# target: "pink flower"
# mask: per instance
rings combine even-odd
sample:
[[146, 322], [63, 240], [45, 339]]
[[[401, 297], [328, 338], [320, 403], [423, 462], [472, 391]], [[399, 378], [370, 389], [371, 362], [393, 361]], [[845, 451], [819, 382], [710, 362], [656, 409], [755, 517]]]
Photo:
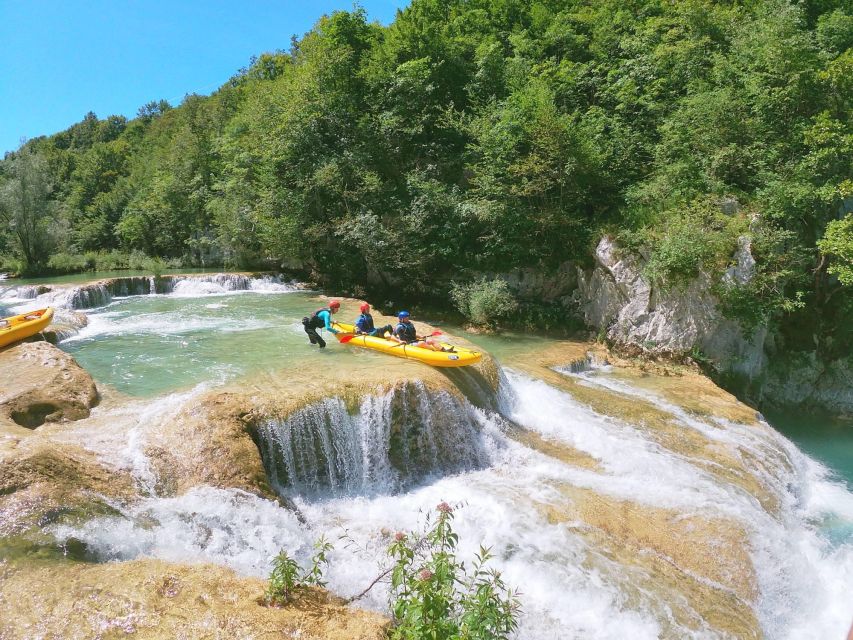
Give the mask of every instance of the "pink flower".
[[404, 541], [406, 539], [406, 535], [402, 532], [397, 532], [395, 535], [395, 541], [400, 542]]
[[444, 513], [451, 513], [453, 509], [452, 508], [452, 507], [445, 502], [442, 502], [436, 507], [439, 512]]
[[429, 570], [427, 569], [423, 569], [419, 574], [419, 579], [424, 582], [428, 581], [433, 577], [433, 573]]

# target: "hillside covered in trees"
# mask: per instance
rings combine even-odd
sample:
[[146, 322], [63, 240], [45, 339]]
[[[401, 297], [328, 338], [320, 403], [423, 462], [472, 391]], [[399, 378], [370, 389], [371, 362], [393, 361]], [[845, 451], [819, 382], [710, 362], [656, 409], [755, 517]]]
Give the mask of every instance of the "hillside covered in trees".
[[646, 275], [661, 287], [678, 287], [701, 271], [718, 275], [730, 264], [740, 236], [749, 235], [757, 265], [750, 283], [717, 291], [723, 310], [748, 328], [771, 320], [794, 346], [800, 342], [834, 357], [850, 353], [853, 337], [853, 75], [853, 6], [849, 0], [770, 0], [715, 2], [708, 0], [416, 0], [387, 27], [370, 22], [359, 8], [325, 17], [286, 51], [262, 54], [209, 96], [188, 95], [178, 107], [152, 101], [133, 119], [89, 115], [63, 133], [31, 140], [0, 162], [0, 269], [29, 273], [79, 269], [148, 256], [189, 264], [253, 268], [287, 265], [304, 269], [332, 288], [394, 289], [404, 296], [446, 300], [455, 281], [458, 300], [473, 292], [494, 296], [496, 314], [516, 307], [487, 279], [521, 266], [547, 273], [568, 260], [589, 265], [595, 245], [604, 234], [647, 257]]

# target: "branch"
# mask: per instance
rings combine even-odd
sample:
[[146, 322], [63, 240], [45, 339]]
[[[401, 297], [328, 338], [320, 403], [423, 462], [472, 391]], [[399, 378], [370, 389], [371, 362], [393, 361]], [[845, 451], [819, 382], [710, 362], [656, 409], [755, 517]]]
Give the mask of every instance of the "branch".
[[387, 569], [378, 576], [360, 593], [356, 595], [345, 600], [345, 604], [350, 604], [366, 595], [379, 581], [388, 575], [392, 571], [394, 567], [392, 566]]

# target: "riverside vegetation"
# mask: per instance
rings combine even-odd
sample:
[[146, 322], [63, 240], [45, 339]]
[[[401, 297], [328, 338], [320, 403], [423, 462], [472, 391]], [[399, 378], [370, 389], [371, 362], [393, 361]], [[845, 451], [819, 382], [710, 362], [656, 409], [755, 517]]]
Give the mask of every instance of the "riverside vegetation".
[[[388, 551], [394, 564], [352, 601], [361, 597], [380, 580], [390, 578], [391, 590], [390, 608], [394, 623], [387, 636], [392, 640], [419, 640], [426, 637], [435, 640], [506, 640], [518, 627], [519, 604], [517, 593], [507, 587], [497, 571], [484, 568], [491, 557], [489, 549], [481, 547], [470, 573], [456, 557], [458, 536], [452, 529], [453, 507], [442, 501], [436, 508], [437, 515], [427, 514], [425, 533], [396, 533]], [[315, 543], [315, 554], [311, 560], [311, 568], [303, 573], [298, 563], [283, 550], [274, 560], [265, 599], [272, 606], [287, 604], [297, 590], [310, 585], [324, 587], [326, 583], [322, 579], [323, 567], [328, 564], [327, 554], [334, 547], [322, 537]]]
[[589, 265], [597, 239], [610, 234], [623, 248], [647, 255], [646, 276], [660, 287], [678, 287], [701, 271], [718, 277], [729, 266], [740, 236], [749, 236], [756, 265], [752, 280], [737, 285], [715, 276], [721, 309], [748, 329], [769, 323], [791, 351], [815, 350], [826, 361], [849, 355], [853, 341], [851, 270], [853, 262], [853, 7], [848, 0], [685, 1], [415, 0], [387, 28], [369, 21], [361, 8], [326, 15], [302, 38], [293, 37], [287, 50], [261, 54], [209, 96], [188, 95], [177, 108], [162, 100], [143, 105], [136, 118], [87, 116], [64, 132], [31, 140], [0, 162], [0, 269], [29, 273], [82, 269], [146, 256], [175, 263], [298, 267], [328, 287], [412, 300], [451, 300], [474, 321], [518, 321], [553, 326], [566, 310], [515, 298], [495, 278], [522, 266], [547, 274], [566, 261]]

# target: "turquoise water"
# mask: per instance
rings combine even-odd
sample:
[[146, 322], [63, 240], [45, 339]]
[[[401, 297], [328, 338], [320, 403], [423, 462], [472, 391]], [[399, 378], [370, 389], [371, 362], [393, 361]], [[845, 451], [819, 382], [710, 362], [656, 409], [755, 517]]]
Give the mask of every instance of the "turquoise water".
[[89, 324], [80, 334], [60, 344], [68, 352], [101, 383], [106, 383], [127, 394], [138, 396], [150, 396], [173, 391], [207, 381], [222, 382], [251, 373], [275, 370], [308, 364], [316, 366], [319, 372], [340, 362], [361, 358], [381, 358], [379, 354], [343, 347], [330, 335], [325, 335], [329, 346], [323, 351], [309, 344], [301, 322], [302, 317], [311, 313], [318, 305], [311, 293], [262, 293], [242, 292], [189, 298], [169, 295], [139, 296], [117, 300], [108, 306], [88, 312]]
[[830, 467], [849, 488], [853, 491], [853, 420], [840, 420], [812, 414], [772, 413], [766, 416], [775, 428], [798, 445], [801, 450]]

